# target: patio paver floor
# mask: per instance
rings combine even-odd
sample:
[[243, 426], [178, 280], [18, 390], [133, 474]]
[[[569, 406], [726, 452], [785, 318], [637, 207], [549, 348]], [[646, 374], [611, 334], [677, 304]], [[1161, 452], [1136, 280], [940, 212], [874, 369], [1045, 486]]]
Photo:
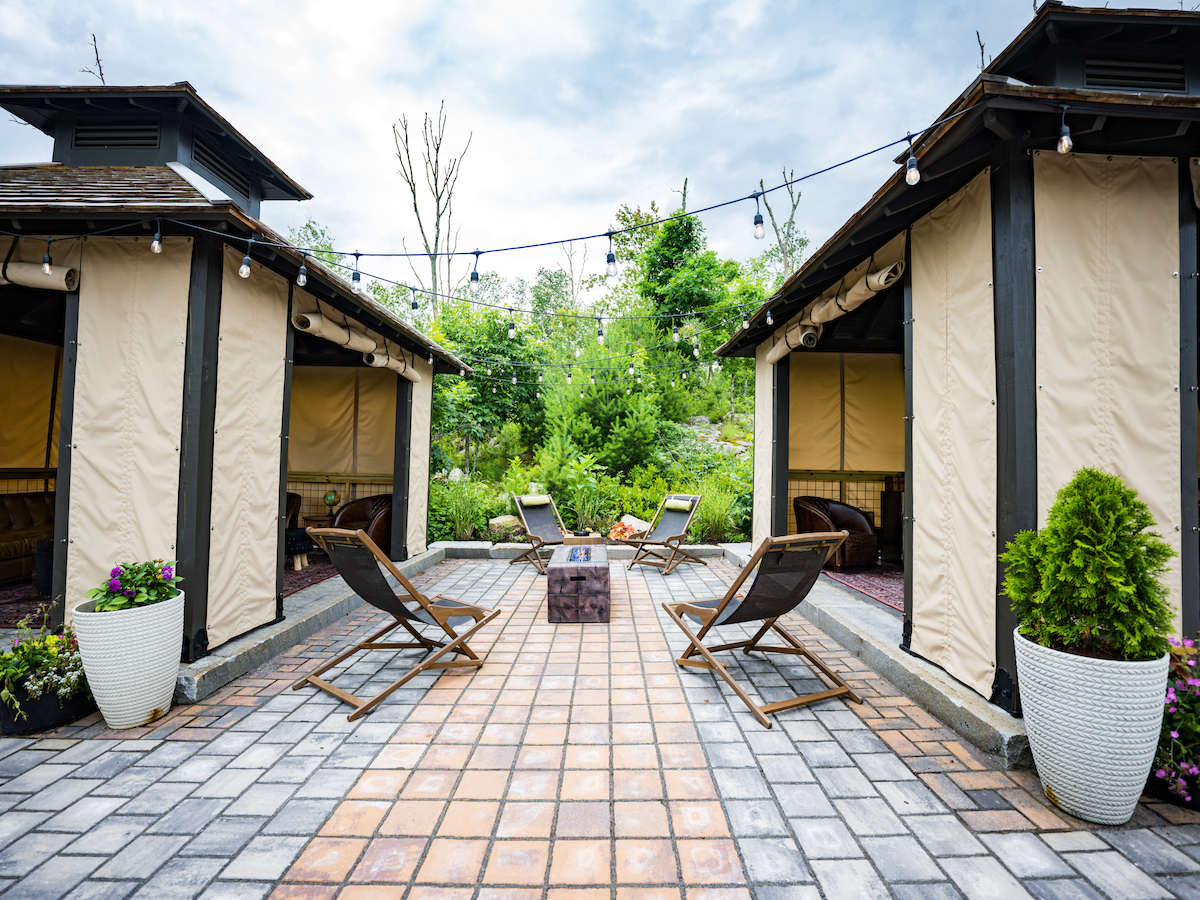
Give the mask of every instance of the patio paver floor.
[[[787, 626], [866, 698], [864, 705], [832, 701], [779, 714], [772, 729], [763, 729], [722, 682], [672, 662], [687, 644], [660, 608], [663, 600], [719, 595], [737, 572], [725, 562], [682, 566], [670, 576], [613, 563], [611, 624], [551, 625], [545, 621], [545, 578], [505, 562], [453, 560], [414, 579], [422, 589], [504, 609], [499, 620], [471, 641], [488, 659], [476, 672], [420, 675], [359, 722], [347, 723], [348, 707], [312, 687], [288, 691], [295, 678], [385, 618], [366, 607], [199, 703], [178, 708], [150, 727], [113, 733], [95, 720], [32, 740], [0, 740], [0, 888], [5, 896], [37, 898], [384, 898], [462, 900], [789, 900], [823, 897], [988, 898], [1200, 897], [1200, 816], [1169, 806], [1142, 803], [1128, 827], [1103, 830], [1049, 807], [1033, 772], [1005, 772], [798, 615]], [[818, 685], [805, 665], [726, 653], [726, 662], [752, 695], [768, 701]], [[411, 665], [412, 651], [354, 656], [336, 684], [368, 694], [390, 683]]]

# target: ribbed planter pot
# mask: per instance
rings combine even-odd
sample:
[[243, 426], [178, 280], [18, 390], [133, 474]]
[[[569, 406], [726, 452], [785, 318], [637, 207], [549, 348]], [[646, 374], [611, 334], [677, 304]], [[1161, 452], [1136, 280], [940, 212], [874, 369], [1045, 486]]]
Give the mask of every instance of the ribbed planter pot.
[[73, 623], [88, 684], [109, 728], [122, 729], [148, 724], [162, 717], [169, 710], [175, 689], [182, 649], [184, 593], [169, 600], [133, 609], [99, 612], [94, 611], [95, 601], [89, 601], [77, 607], [73, 615]]
[[1169, 654], [1146, 663], [1093, 659], [1046, 648], [1024, 638], [1017, 631], [1014, 635], [1020, 692], [1028, 737], [1036, 766], [1048, 799], [1071, 815], [1099, 824], [1118, 825], [1131, 819], [1152, 764], [1162, 722]]

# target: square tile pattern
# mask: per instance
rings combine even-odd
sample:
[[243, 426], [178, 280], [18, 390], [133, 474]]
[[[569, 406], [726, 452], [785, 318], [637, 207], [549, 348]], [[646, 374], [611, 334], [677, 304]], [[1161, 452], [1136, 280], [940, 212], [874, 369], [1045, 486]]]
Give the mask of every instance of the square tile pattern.
[[[660, 603], [720, 595], [737, 572], [725, 562], [682, 566], [670, 575], [612, 564], [612, 622], [552, 625], [546, 621], [546, 578], [502, 562], [452, 560], [415, 579], [422, 589], [504, 610], [500, 618], [471, 641], [488, 659], [478, 671], [419, 675], [358, 723], [347, 722], [348, 707], [310, 687], [291, 692], [291, 683], [345, 645], [378, 628], [384, 617], [367, 606], [201, 702], [175, 708], [154, 726], [112, 733], [97, 716], [35, 739], [0, 739], [0, 895], [17, 898], [345, 898], [521, 900], [815, 900], [819, 898], [1200, 898], [1200, 815], [1148, 801], [1122, 829], [1103, 829], [1069, 818], [1044, 801], [1035, 773], [1004, 771], [801, 617], [792, 614], [786, 625], [866, 699], [862, 705], [836, 700], [779, 714], [770, 730], [761, 727], [722, 681], [673, 663], [686, 646]], [[788, 660], [727, 653], [725, 662], [752, 697], [765, 702], [822, 687], [812, 669]], [[415, 652], [376, 651], [354, 657], [337, 672], [336, 684], [362, 696], [381, 690], [413, 664]]]

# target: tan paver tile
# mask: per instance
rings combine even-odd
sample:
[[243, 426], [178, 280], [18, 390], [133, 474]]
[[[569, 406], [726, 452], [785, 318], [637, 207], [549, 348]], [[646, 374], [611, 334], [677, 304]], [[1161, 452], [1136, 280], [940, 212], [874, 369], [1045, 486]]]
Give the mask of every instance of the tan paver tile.
[[640, 770], [634, 769], [620, 771], [614, 775], [614, 798], [618, 800], [651, 800], [664, 798], [664, 791], [662, 783], [662, 772], [657, 769]]
[[967, 827], [976, 832], [1022, 831], [1035, 830], [1035, 825], [1027, 818], [1015, 810], [977, 810], [973, 811], [962, 811], [958, 813]]
[[509, 841], [499, 840], [493, 843], [487, 867], [483, 879], [485, 883], [496, 884], [543, 884], [549, 860], [550, 841], [513, 840]]
[[609, 888], [581, 888], [570, 887], [566, 888], [552, 888], [547, 892], [546, 900], [610, 900], [611, 894]]
[[555, 804], [551, 802], [505, 802], [502, 807], [500, 819], [496, 833], [498, 838], [548, 838], [551, 834], [554, 821]]
[[461, 770], [465, 765], [471, 753], [471, 746], [456, 744], [434, 744], [427, 751], [418, 764], [418, 769], [450, 769]]
[[693, 838], [708, 837], [729, 837], [730, 834], [726, 818], [719, 802], [715, 801], [671, 801], [669, 805], [674, 833], [677, 838], [689, 837]]
[[948, 776], [961, 790], [997, 789], [1013, 787], [1013, 781], [1002, 772], [990, 771], [982, 772], [967, 772], [953, 773]]
[[666, 769], [691, 768], [706, 768], [708, 764], [704, 752], [698, 744], [684, 743], [680, 744], [660, 743], [658, 747], [662, 767]]
[[474, 801], [456, 800], [450, 802], [438, 831], [438, 837], [487, 837], [491, 834], [500, 805], [498, 801]]
[[369, 799], [392, 800], [397, 798], [402, 787], [410, 774], [407, 770], [386, 770], [368, 769], [362, 775], [348, 794], [349, 799]]
[[522, 746], [517, 756], [516, 763], [516, 769], [560, 769], [563, 764], [563, 755], [564, 748], [560, 746]]
[[686, 900], [751, 900], [751, 896], [747, 888], [731, 888], [693, 887], [689, 886], [686, 890]]
[[315, 837], [308, 844], [297, 860], [284, 875], [284, 881], [329, 882], [338, 883], [344, 881], [368, 843], [366, 839]]
[[612, 738], [613, 744], [650, 744], [653, 740], [653, 728], [647, 719], [646, 721], [614, 724], [612, 728]]
[[559, 804], [555, 829], [555, 838], [610, 837], [612, 830], [611, 821], [612, 813], [610, 804], [606, 802], [590, 801], [592, 802], [564, 802]]
[[670, 837], [670, 833], [666, 810], [661, 802], [653, 801], [618, 801], [614, 805], [615, 836], [619, 838], [647, 837], [652, 838]]
[[1070, 823], [1025, 791], [1019, 788], [1011, 788], [998, 791], [1014, 808], [1031, 821], [1037, 828], [1045, 830], [1059, 830], [1073, 827]]
[[439, 730], [435, 739], [437, 743], [454, 744], [472, 744], [476, 742], [483, 726], [479, 722], [473, 723], [457, 721], [447, 723]]
[[[474, 888], [457, 888], [433, 887], [418, 885], [411, 889], [407, 896], [407, 900], [471, 900], [474, 892]], [[386, 900], [395, 900], [394, 894]], [[480, 900], [484, 897], [481, 893]]]
[[390, 810], [391, 804], [381, 801], [357, 800], [349, 800], [341, 802], [319, 832], [321, 836], [331, 837], [340, 836], [370, 836], [374, 834], [383, 820]]
[[427, 842], [420, 838], [374, 838], [368, 845], [362, 859], [354, 870], [350, 880], [360, 882], [396, 882], [403, 883], [410, 880]]
[[673, 800], [716, 800], [717, 796], [710, 772], [702, 770], [668, 770], [663, 773], [667, 797]]
[[268, 900], [333, 900], [338, 891], [337, 887], [327, 886], [292, 884], [280, 884], [269, 895]]
[[557, 885], [610, 884], [611, 853], [609, 840], [558, 840], [553, 843], [550, 882]]
[[[522, 800], [552, 800], [556, 798], [559, 775], [557, 771], [523, 771], [513, 773], [507, 791], [503, 796], [507, 801]], [[580, 797], [566, 798], [564, 793], [564, 799], [596, 799], [591, 797]]]
[[447, 803], [435, 800], [429, 801], [401, 800], [394, 803], [390, 812], [379, 828], [379, 835], [413, 835], [424, 836], [431, 835]]
[[611, 749], [607, 744], [598, 746], [566, 746], [564, 767], [570, 769], [608, 769], [611, 765]]
[[[562, 772], [562, 787], [559, 795], [561, 800], [608, 800], [610, 795], [611, 776], [608, 770], [575, 770], [567, 769]], [[514, 782], [518, 776], [514, 775]]]
[[676, 844], [679, 856], [682, 879], [687, 884], [741, 884], [745, 880], [734, 842], [728, 839], [708, 839], [704, 840], [677, 840]]
[[409, 778], [400, 795], [400, 799], [424, 799], [449, 798], [454, 788], [458, 773], [438, 770], [417, 770]]
[[651, 744], [627, 744], [623, 745], [614, 745], [612, 752], [612, 765], [614, 769], [648, 769], [658, 765], [658, 758], [655, 746]]
[[467, 769], [496, 770], [507, 770], [511, 769], [517, 753], [517, 747], [510, 745], [490, 745], [475, 748], [467, 764]]
[[411, 769], [415, 767], [425, 750], [424, 746], [413, 744], [405, 743], [401, 744], [386, 744], [371, 763], [371, 769]]
[[480, 890], [476, 900], [542, 900], [542, 888], [485, 887]]
[[671, 840], [619, 839], [615, 841], [617, 881], [625, 883], [652, 884], [679, 884], [679, 873]]
[[432, 841], [416, 878], [418, 882], [442, 884], [474, 884], [478, 879], [484, 856], [488, 846], [488, 840], [473, 840], [442, 838], [437, 838]]
[[498, 800], [505, 796], [506, 773], [487, 770], [466, 770], [462, 775], [453, 795], [455, 799]]
[[565, 743], [567, 735], [567, 727], [566, 723], [558, 724], [535, 723], [528, 726], [523, 739], [523, 744], [537, 744], [560, 745]]

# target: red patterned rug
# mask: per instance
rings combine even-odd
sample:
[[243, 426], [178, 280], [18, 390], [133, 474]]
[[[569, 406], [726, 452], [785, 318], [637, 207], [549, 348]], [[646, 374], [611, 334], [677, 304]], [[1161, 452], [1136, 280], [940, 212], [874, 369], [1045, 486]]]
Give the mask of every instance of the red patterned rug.
[[299, 571], [293, 569], [292, 559], [289, 555], [285, 559], [282, 596], [286, 597], [299, 591], [337, 575], [338, 573], [332, 562], [322, 553], [308, 553], [309, 564]]
[[839, 573], [826, 570], [823, 575], [897, 611], [903, 612], [904, 596], [904, 570], [902, 566], [883, 564], [871, 567], [848, 567]]
[[[0, 628], [9, 629], [16, 628], [19, 621], [28, 615], [35, 614], [40, 606], [49, 603], [49, 598], [36, 595], [33, 590], [32, 581], [27, 581], [0, 586]], [[34, 631], [42, 624], [38, 621], [33, 623]]]

